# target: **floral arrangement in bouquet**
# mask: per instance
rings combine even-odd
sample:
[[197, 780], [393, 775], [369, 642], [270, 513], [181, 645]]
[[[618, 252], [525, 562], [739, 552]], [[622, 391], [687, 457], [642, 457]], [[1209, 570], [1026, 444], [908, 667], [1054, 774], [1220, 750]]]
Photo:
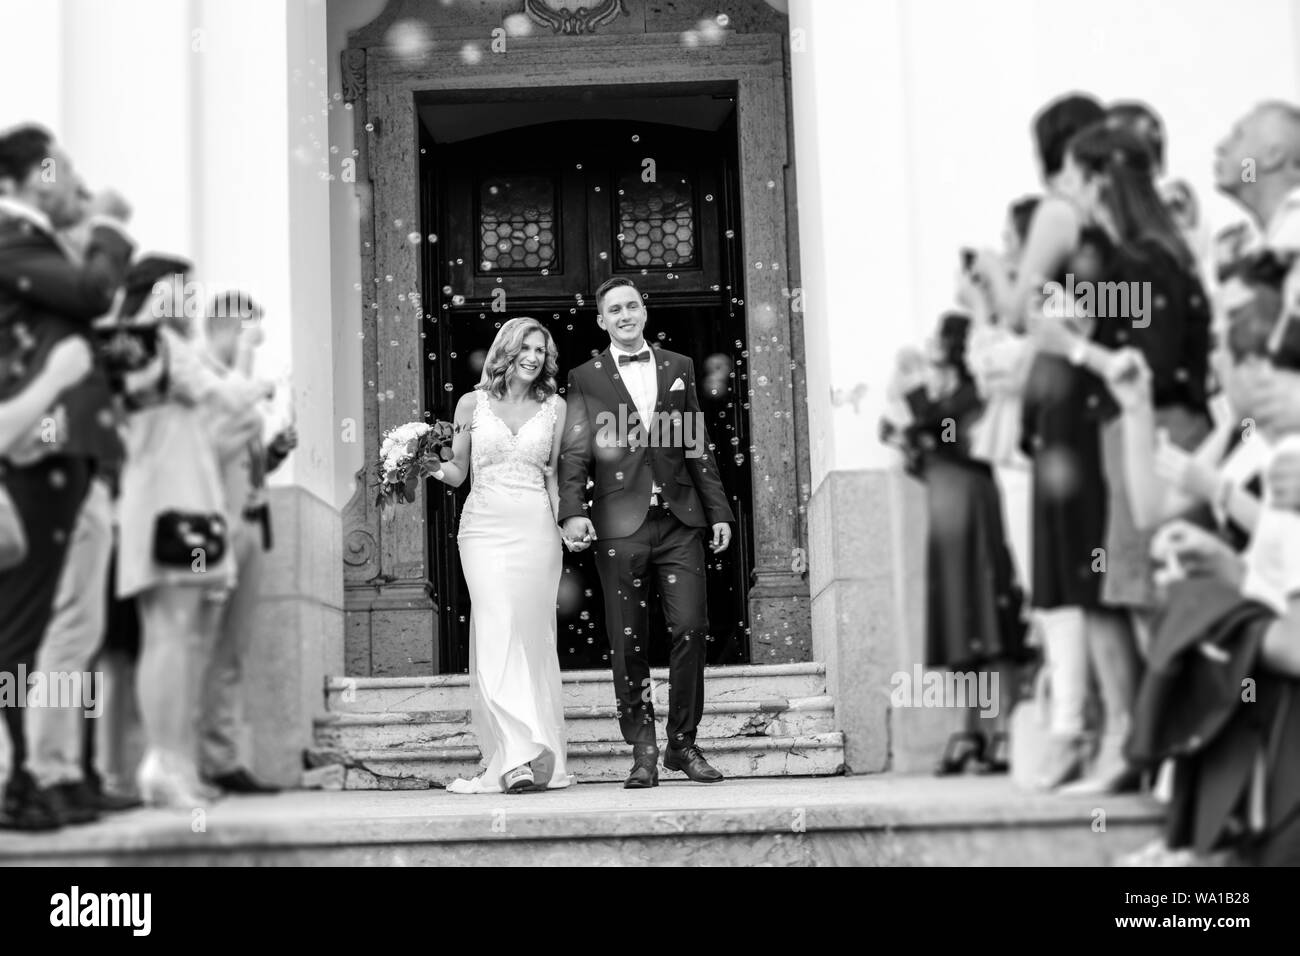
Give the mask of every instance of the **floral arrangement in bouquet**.
[[451, 423], [439, 420], [433, 423], [413, 422], [401, 425], [386, 433], [381, 446], [378, 465], [379, 490], [376, 505], [396, 502], [399, 497], [407, 502], [413, 502], [422, 479], [438, 470], [442, 462], [451, 460], [454, 430]]

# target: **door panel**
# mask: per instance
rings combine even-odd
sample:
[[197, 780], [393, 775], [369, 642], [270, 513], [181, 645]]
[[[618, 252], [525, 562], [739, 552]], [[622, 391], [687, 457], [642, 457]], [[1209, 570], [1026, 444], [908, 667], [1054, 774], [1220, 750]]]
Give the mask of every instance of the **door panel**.
[[[559, 349], [559, 386], [563, 388], [569, 370], [608, 346], [608, 336], [596, 325], [593, 290], [612, 274], [628, 274], [647, 297], [647, 339], [694, 359], [699, 395], [724, 485], [737, 517], [732, 546], [720, 557], [709, 556], [710, 664], [748, 660], [747, 590], [752, 560], [750, 469], [742, 450], [749, 448], [744, 311], [734, 300], [730, 244], [736, 230], [734, 198], [724, 195], [735, 156], [734, 121], [716, 134], [619, 122], [591, 121], [517, 130], [450, 145], [426, 141], [422, 174], [426, 231], [440, 236], [426, 260], [425, 283], [429, 312], [426, 381], [430, 418], [450, 419], [457, 398], [477, 384], [483, 358], [502, 323], [527, 314], [546, 324]], [[469, 602], [455, 541], [457, 521], [473, 476], [460, 490], [429, 482], [430, 541], [435, 591], [441, 612], [441, 658], [445, 672], [467, 669]], [[558, 651], [563, 668], [609, 667], [600, 582], [591, 552], [565, 555], [558, 611]], [[650, 659], [653, 666], [666, 665], [669, 650], [656, 594], [650, 595]], [[641, 183], [642, 153], [654, 152], [655, 168], [687, 181], [670, 191], [659, 180], [629, 193], [633, 175]], [[545, 252], [541, 240], [549, 223], [553, 246]], [[483, 256], [488, 243], [494, 243], [495, 256]]]

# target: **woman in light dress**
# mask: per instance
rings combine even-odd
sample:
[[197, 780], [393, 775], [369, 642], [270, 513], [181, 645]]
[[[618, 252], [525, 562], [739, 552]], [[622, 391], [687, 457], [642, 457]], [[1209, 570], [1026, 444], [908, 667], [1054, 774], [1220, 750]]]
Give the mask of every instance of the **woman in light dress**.
[[562, 570], [562, 541], [556, 519], [558, 504], [556, 470], [566, 406], [556, 389], [557, 353], [552, 337], [538, 320], [519, 316], [504, 323], [487, 354], [479, 386], [459, 399], [456, 410], [452, 460], [443, 464], [434, 477], [456, 488], [473, 473], [473, 482], [460, 519], [458, 542], [463, 571], [470, 591], [470, 667], [474, 696], [471, 719], [486, 769], [472, 780], [457, 779], [446, 789], [458, 793], [520, 792], [567, 787], [575, 780], [567, 771], [562, 689], [557, 651], [556, 605]]
[[201, 781], [197, 767], [198, 719], [203, 663], [213, 643], [220, 607], [237, 579], [234, 555], [229, 550], [217, 559], [180, 566], [164, 566], [154, 557], [154, 535], [159, 516], [169, 511], [219, 516], [227, 530], [232, 524], [222, 476], [223, 457], [242, 447], [261, 425], [253, 407], [269, 393], [266, 383], [217, 377], [203, 362], [194, 324], [169, 297], [169, 283], [160, 282], [153, 297], [146, 300], [133, 321], [158, 324], [160, 358], [147, 369], [126, 378], [133, 406], [125, 425], [126, 453], [117, 505], [118, 538], [115, 592], [118, 599], [136, 598], [140, 616], [142, 640], [136, 680], [146, 751], [136, 774], [142, 799], [150, 805], [192, 808], [210, 801], [217, 793]]

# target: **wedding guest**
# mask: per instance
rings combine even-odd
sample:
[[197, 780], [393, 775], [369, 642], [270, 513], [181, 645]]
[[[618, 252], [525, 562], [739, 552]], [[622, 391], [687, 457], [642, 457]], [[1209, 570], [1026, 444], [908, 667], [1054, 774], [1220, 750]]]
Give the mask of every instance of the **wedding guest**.
[[[1023, 392], [1033, 352], [1022, 324], [1017, 325], [995, 312], [988, 292], [967, 267], [959, 270], [957, 300], [971, 315], [972, 326], [965, 358], [984, 404], [983, 413], [971, 424], [970, 457], [988, 462], [994, 469], [1002, 499], [1004, 521], [1016, 566], [1016, 578], [1023, 585], [1029, 580], [1031, 566], [1029, 517], [1030, 513], [1031, 480], [1029, 460], [1020, 449]], [[1003, 233], [1003, 255], [1009, 274], [1015, 274], [1038, 197], [1026, 197], [1010, 205]]]
[[[110, 554], [113, 544], [111, 475], [120, 465], [104, 459], [101, 470], [92, 481], [74, 527], [69, 552], [56, 592], [52, 618], [36, 655], [35, 670], [45, 674], [78, 674], [91, 681], [91, 665], [103, 640]], [[28, 746], [27, 769], [38, 785], [60, 792], [65, 816], [68, 823], [90, 822], [98, 818], [100, 811], [127, 808], [135, 802], [122, 802], [96, 791], [83, 775], [84, 706], [79, 704], [34, 708], [27, 722]]]
[[[92, 321], [107, 312], [127, 270], [133, 246], [121, 228], [130, 210], [116, 194], [104, 193], [89, 201], [73, 161], [45, 129], [25, 125], [0, 135], [0, 357], [0, 400], [10, 396], [40, 370], [54, 345], [69, 337], [86, 337]], [[93, 366], [89, 376], [63, 394], [48, 420], [57, 426], [45, 439], [4, 463], [3, 485], [22, 519], [28, 549], [24, 562], [0, 574], [0, 672], [30, 671], [53, 614], [56, 593], [82, 504], [102, 461], [121, 455], [113, 422], [100, 416], [111, 399], [103, 369]], [[66, 811], [61, 792], [41, 786], [29, 773], [24, 708], [10, 705], [2, 710], [14, 752], [0, 812], [0, 825], [23, 829], [52, 829], [62, 824]], [[58, 231], [91, 217], [84, 258], [75, 257], [59, 239]], [[85, 820], [85, 811], [71, 814]]]
[[[263, 564], [263, 552], [271, 549], [270, 511], [266, 500], [265, 477], [280, 465], [298, 441], [293, 428], [281, 430], [267, 446], [262, 440], [263, 416], [255, 403], [236, 415], [213, 414], [211, 424], [222, 460], [232, 550], [237, 572], [236, 586], [222, 608], [204, 680], [200, 720], [200, 769], [204, 777], [223, 791], [238, 793], [273, 793], [279, 789], [256, 778], [240, 753], [244, 732], [242, 693]], [[231, 291], [215, 297], [207, 309], [205, 362], [218, 379], [252, 382], [254, 352], [262, 340], [262, 309], [245, 293]]]
[[13, 453], [22, 456], [27, 450], [27, 446], [39, 443], [41, 419], [64, 391], [82, 382], [93, 369], [93, 354], [85, 340], [78, 337], [69, 337], [62, 340], [52, 348], [45, 364], [22, 389], [11, 397], [0, 401], [0, 458]]
[[[1283, 310], [1289, 318], [1300, 318], [1300, 107], [1284, 102], [1272, 101], [1259, 104], [1237, 122], [1216, 149], [1215, 176], [1217, 189], [1241, 206], [1249, 214], [1255, 228], [1241, 237], [1248, 241], [1241, 262], [1225, 264], [1225, 277], [1243, 268], [1259, 269], [1259, 264], [1245, 261], [1268, 257], [1281, 275]], [[1281, 324], [1274, 334], [1280, 336], [1285, 330]]]
[[1101, 602], [1101, 578], [1093, 569], [1106, 535], [1106, 501], [1100, 442], [1100, 409], [1087, 401], [1101, 385], [1091, 372], [1040, 346], [1045, 324], [1041, 304], [1046, 283], [1064, 280], [1082, 246], [1087, 219], [1071, 196], [1060, 188], [1068, 142], [1077, 132], [1104, 118], [1104, 109], [1095, 98], [1075, 93], [1050, 102], [1034, 118], [1033, 129], [1046, 192], [1034, 212], [1014, 277], [999, 255], [978, 255], [974, 271], [988, 289], [995, 310], [1014, 324], [1025, 324], [1036, 348], [1024, 390], [1021, 444], [1033, 464], [1030, 592], [1052, 686], [1049, 747], [1036, 776], [1043, 787], [1057, 787], [1082, 773], [1088, 754], [1086, 710], [1089, 690], [1089, 632], [1114, 630], [1113, 616]]
[[1163, 120], [1149, 104], [1136, 100], [1118, 100], [1107, 106], [1104, 122], [1108, 128], [1125, 130], [1141, 141], [1149, 153], [1152, 176], [1157, 180], [1165, 175], [1165, 132]]
[[[1015, 665], [1023, 653], [1024, 627], [1020, 620], [1021, 600], [1003, 524], [1001, 501], [991, 465], [970, 455], [970, 428], [984, 407], [965, 359], [970, 319], [953, 312], [942, 318], [928, 358], [904, 352], [890, 391], [903, 397], [911, 414], [900, 438], [909, 458], [909, 470], [926, 484], [929, 524], [927, 551], [926, 666], [960, 671], [978, 669], [999, 673], [999, 715], [1009, 714], [1015, 685]], [[988, 736], [979, 729], [979, 709], [969, 709], [967, 729], [951, 738], [937, 771], [944, 774], [962, 771], [971, 761], [987, 769], [1006, 770], [1007, 742], [1003, 726], [995, 722]]]
[[1158, 113], [1147, 103], [1135, 100], [1115, 101], [1107, 109], [1105, 122], [1110, 128], [1126, 130], [1143, 142], [1151, 156], [1151, 173], [1160, 198], [1183, 237], [1185, 243], [1195, 256], [1202, 283], [1206, 282], [1210, 274], [1211, 259], [1210, 238], [1201, 220], [1199, 202], [1191, 186], [1183, 179], [1166, 178], [1166, 135], [1164, 123]]
[[231, 552], [221, 460], [205, 406], [215, 402], [232, 414], [241, 414], [267, 392], [259, 383], [223, 380], [206, 367], [183, 303], [169, 300], [169, 289], [184, 285], [162, 282], [137, 313], [121, 317], [127, 323], [157, 324], [158, 353], [152, 386], [134, 385], [127, 427], [127, 456], [121, 482], [116, 593], [119, 598], [136, 597], [142, 629], [142, 647], [137, 669], [137, 689], [147, 750], [136, 775], [141, 798], [153, 806], [198, 807], [216, 794], [199, 780], [197, 727], [202, 668], [214, 640], [222, 603], [236, 581], [236, 558]]
[[[1223, 388], [1213, 430], [1192, 454], [1180, 449], [1159, 433], [1150, 383], [1152, 376], [1145, 359], [1117, 368], [1109, 386], [1121, 403], [1125, 448], [1125, 477], [1136, 523], [1142, 528], [1153, 528], [1177, 517], [1197, 514], [1207, 527], [1215, 527], [1239, 551], [1245, 548], [1257, 520], [1260, 506], [1261, 478], [1268, 443], [1243, 440], [1256, 434], [1256, 381], [1272, 377], [1268, 343], [1280, 311], [1280, 293], [1234, 280], [1227, 310], [1228, 324], [1212, 357], [1215, 373]], [[1271, 421], [1263, 429], [1265, 434], [1274, 432]]]
[[[1043, 347], [1106, 377], [1118, 349], [1130, 344], [1141, 350], [1154, 374], [1154, 400], [1160, 426], [1179, 448], [1193, 448], [1210, 430], [1207, 395], [1210, 314], [1193, 255], [1155, 189], [1151, 148], [1125, 129], [1098, 123], [1076, 134], [1068, 146], [1062, 189], [1069, 192], [1087, 220], [1104, 232], [1111, 245], [1096, 301], [1102, 307], [1101, 289], [1119, 289], [1128, 298], [1111, 298], [1088, 337], [1061, 323], [1044, 323]], [[1102, 460], [1107, 492], [1107, 518], [1101, 600], [1107, 608], [1123, 609], [1129, 615], [1089, 634], [1090, 655], [1105, 708], [1105, 729], [1091, 774], [1075, 790], [1111, 790], [1133, 782], [1121, 755], [1140, 666], [1134, 639], [1153, 603], [1153, 585], [1148, 568], [1149, 537], [1133, 522], [1124, 479], [1124, 442], [1113, 404], [1102, 386], [1087, 399], [1102, 415]]]
[[136, 774], [139, 765], [140, 721], [139, 706], [135, 690], [141, 638], [137, 603], [134, 597], [122, 599], [116, 597], [112, 584], [116, 579], [115, 569], [118, 535], [115, 523], [114, 557], [110, 563], [109, 588], [106, 594], [105, 638], [93, 668], [104, 676], [104, 696], [101, 716], [88, 729], [83, 746], [83, 776], [92, 791], [103, 794], [105, 801], [123, 809], [140, 805]]
[[[119, 442], [107, 444], [76, 522], [72, 542], [57, 591], [52, 619], [37, 654], [35, 669], [44, 674], [78, 674], [91, 681], [92, 666], [103, 643], [110, 582], [109, 572], [115, 536], [113, 514], [124, 448]], [[59, 792], [67, 823], [91, 822], [102, 812], [130, 809], [140, 804], [134, 798], [105, 791], [84, 746], [93, 735], [85, 725], [85, 708], [79, 704], [67, 707], [52, 706], [34, 709], [28, 719], [28, 770], [39, 785]], [[120, 423], [122, 411], [115, 397], [100, 412], [100, 417]], [[106, 678], [96, 686], [107, 695], [107, 676], [98, 670], [94, 679]]]
[[[1144, 848], [1131, 862], [1150, 863], [1206, 854], [1227, 846], [1257, 863], [1300, 863], [1300, 779], [1290, 770], [1300, 741], [1300, 538], [1294, 528], [1273, 527], [1276, 521], [1300, 524], [1300, 513], [1277, 511], [1299, 504], [1260, 482], [1279, 434], [1243, 430], [1242, 423], [1253, 429], [1252, 381], [1270, 378], [1277, 367], [1300, 368], [1300, 327], [1293, 327], [1277, 348], [1269, 346], [1279, 319], [1279, 291], [1255, 286], [1239, 297], [1229, 316], [1221, 375], [1231, 409], [1199, 454], [1168, 473], [1163, 488], [1149, 476], [1160, 468], [1147, 452], [1154, 427], [1151, 374], [1140, 354], [1129, 353], [1128, 373], [1112, 379], [1112, 387], [1125, 410], [1125, 428], [1133, 433], [1129, 478], [1137, 505], [1158, 515], [1186, 514], [1197, 501], [1214, 506], [1208, 521], [1179, 519], [1162, 529], [1154, 550], [1175, 562], [1178, 581], [1171, 585], [1162, 627], [1155, 636], [1159, 664], [1143, 683], [1130, 754], [1147, 765], [1172, 756], [1175, 765], [1165, 845]], [[1239, 692], [1246, 675], [1251, 677], [1252, 693]], [[1263, 491], [1272, 495], [1271, 507], [1260, 498]]]

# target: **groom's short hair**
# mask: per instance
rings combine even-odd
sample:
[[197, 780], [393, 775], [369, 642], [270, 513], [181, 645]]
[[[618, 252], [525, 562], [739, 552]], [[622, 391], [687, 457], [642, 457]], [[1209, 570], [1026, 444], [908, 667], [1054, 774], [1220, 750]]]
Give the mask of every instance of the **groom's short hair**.
[[598, 287], [595, 294], [596, 305], [598, 314], [600, 313], [602, 306], [603, 300], [606, 294], [616, 288], [626, 286], [631, 288], [636, 291], [639, 298], [641, 294], [631, 279], [620, 276], [615, 276], [607, 280]]

